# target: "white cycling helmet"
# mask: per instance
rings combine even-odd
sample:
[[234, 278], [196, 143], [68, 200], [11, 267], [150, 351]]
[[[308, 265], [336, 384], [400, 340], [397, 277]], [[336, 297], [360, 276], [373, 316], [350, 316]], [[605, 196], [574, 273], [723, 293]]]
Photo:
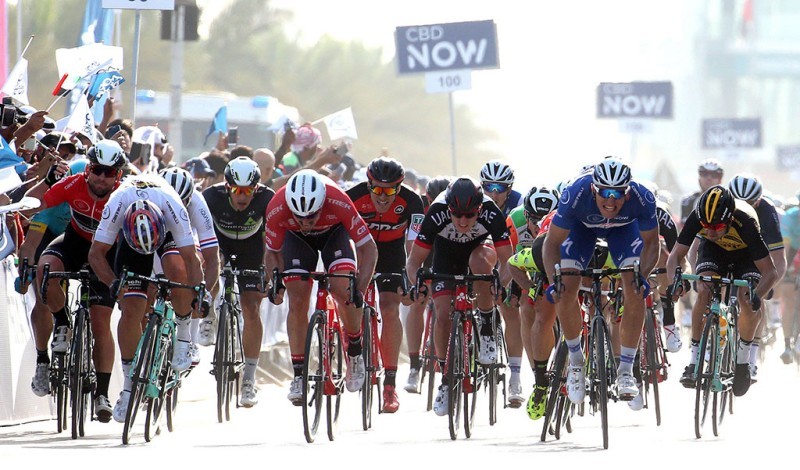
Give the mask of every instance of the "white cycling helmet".
[[763, 188], [757, 176], [750, 174], [742, 173], [736, 175], [729, 183], [728, 188], [735, 197], [747, 201], [757, 201], [762, 195]]
[[631, 175], [630, 168], [617, 157], [607, 157], [599, 163], [595, 165], [593, 175], [593, 182], [595, 186], [611, 188], [623, 188], [628, 186], [631, 180]]
[[321, 175], [312, 170], [301, 170], [291, 176], [286, 185], [285, 197], [290, 210], [296, 215], [300, 217], [306, 217], [315, 213], [323, 207], [326, 197], [326, 185]]
[[176, 167], [172, 167], [161, 170], [160, 174], [168, 183], [172, 187], [176, 190], [184, 204], [188, 206], [194, 191], [194, 181], [192, 175], [187, 170]]
[[529, 214], [543, 217], [557, 208], [559, 199], [559, 192], [555, 189], [550, 189], [543, 186], [541, 187], [532, 187], [524, 199], [524, 210]]
[[260, 180], [260, 170], [256, 162], [250, 158], [244, 156], [240, 156], [230, 161], [226, 166], [224, 174], [226, 182], [232, 186], [255, 186]]
[[493, 183], [512, 184], [514, 181], [514, 173], [510, 166], [498, 160], [493, 160], [486, 163], [481, 170], [480, 177], [482, 183]]
[[110, 139], [105, 139], [100, 141], [88, 150], [87, 156], [91, 163], [93, 164], [116, 168], [121, 168], [125, 162], [125, 154], [118, 142]]

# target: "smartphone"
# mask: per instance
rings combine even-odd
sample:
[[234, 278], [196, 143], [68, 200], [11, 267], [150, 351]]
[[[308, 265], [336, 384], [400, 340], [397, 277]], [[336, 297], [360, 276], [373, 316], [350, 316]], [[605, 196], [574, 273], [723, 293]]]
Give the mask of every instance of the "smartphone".
[[231, 127], [228, 131], [227, 137], [228, 145], [237, 145], [238, 143], [238, 127]]
[[107, 139], [111, 139], [122, 129], [120, 125], [115, 125], [110, 127], [106, 130], [105, 137]]
[[289, 119], [287, 119], [284, 123], [284, 132], [291, 130], [294, 130], [295, 126], [293, 122]]
[[343, 143], [336, 149], [336, 154], [340, 156], [340, 157], [344, 157], [348, 152], [347, 144]]
[[142, 165], [148, 165], [150, 157], [151, 151], [151, 145], [147, 143], [137, 142], [132, 142], [131, 147], [129, 158], [130, 162], [135, 162], [141, 158]]
[[12, 105], [7, 105], [2, 107], [2, 115], [0, 119], [0, 127], [5, 128], [12, 126], [16, 123], [17, 118], [16, 113], [16, 108]]

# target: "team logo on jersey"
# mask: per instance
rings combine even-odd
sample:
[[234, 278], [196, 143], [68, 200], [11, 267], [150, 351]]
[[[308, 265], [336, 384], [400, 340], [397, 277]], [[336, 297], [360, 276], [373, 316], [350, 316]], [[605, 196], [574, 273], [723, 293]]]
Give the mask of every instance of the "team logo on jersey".
[[77, 211], [86, 213], [90, 211], [91, 209], [87, 202], [82, 200], [77, 200], [75, 201], [74, 202], [74, 206]]
[[424, 219], [424, 215], [422, 214], [413, 214], [411, 220], [410, 229], [414, 232], [420, 232], [422, 222]]
[[594, 224], [596, 224], [603, 223], [606, 219], [606, 218], [599, 214], [589, 214], [587, 217], [587, 222]]
[[569, 190], [565, 188], [561, 194], [560, 203], [565, 205], [569, 203], [570, 199], [570, 195]]
[[396, 214], [400, 214], [403, 213], [405, 208], [404, 207], [399, 205], [400, 206], [395, 207], [394, 211]]
[[110, 216], [110, 210], [109, 206], [106, 205], [103, 210], [102, 213], [102, 219], [108, 219]]

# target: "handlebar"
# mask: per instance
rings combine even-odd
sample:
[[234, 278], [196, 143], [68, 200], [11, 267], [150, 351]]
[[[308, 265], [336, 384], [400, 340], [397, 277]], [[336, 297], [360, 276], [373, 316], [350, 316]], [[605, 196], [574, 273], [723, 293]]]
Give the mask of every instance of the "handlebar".
[[120, 286], [124, 286], [131, 280], [142, 280], [154, 284], [160, 288], [180, 288], [192, 290], [197, 292], [198, 305], [202, 301], [205, 296], [206, 288], [205, 280], [195, 286], [180, 283], [172, 281], [161, 275], [154, 277], [138, 274], [123, 268], [123, 273], [120, 282]]
[[236, 268], [236, 255], [232, 255], [230, 258], [230, 266], [225, 266], [221, 271], [221, 277], [227, 277], [231, 275], [237, 277], [251, 277], [259, 279], [259, 292], [262, 293], [266, 292], [266, 287], [267, 283], [265, 267], [261, 264], [258, 270], [245, 269], [241, 269]]
[[406, 296], [410, 289], [409, 280], [406, 272], [404, 268], [400, 273], [375, 273], [372, 278], [371, 282], [375, 282], [381, 279], [392, 278], [399, 279], [401, 283], [402, 296]]
[[312, 280], [318, 283], [327, 283], [328, 280], [334, 278], [341, 278], [349, 280], [349, 289], [350, 295], [349, 302], [355, 302], [356, 280], [356, 276], [354, 272], [344, 273], [310, 272], [295, 272], [285, 273], [278, 270], [278, 268], [273, 268], [272, 284], [270, 288], [270, 295], [274, 299], [281, 290], [286, 289], [282, 278], [289, 277], [297, 277], [303, 280]]
[[40, 293], [43, 301], [47, 302], [47, 293], [49, 281], [52, 278], [72, 280], [78, 280], [83, 284], [87, 284], [91, 281], [97, 279], [95, 275], [85, 267], [76, 272], [66, 271], [50, 271], [50, 264], [46, 263], [43, 268], [42, 284]]
[[491, 274], [452, 274], [434, 273], [429, 270], [424, 268], [420, 268], [417, 273], [416, 288], [417, 292], [422, 293], [424, 288], [425, 295], [427, 295], [427, 288], [424, 284], [424, 281], [429, 280], [436, 281], [449, 280], [454, 281], [458, 284], [465, 284], [470, 285], [474, 282], [491, 282], [495, 297], [496, 299], [500, 292], [501, 288], [499, 274], [498, 270], [494, 267]]

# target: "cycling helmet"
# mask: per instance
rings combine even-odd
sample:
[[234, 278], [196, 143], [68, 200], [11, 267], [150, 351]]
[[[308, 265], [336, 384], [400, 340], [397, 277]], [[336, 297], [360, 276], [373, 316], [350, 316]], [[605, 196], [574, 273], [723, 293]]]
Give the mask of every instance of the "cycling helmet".
[[373, 182], [377, 182], [394, 185], [399, 184], [403, 181], [405, 174], [402, 164], [398, 161], [392, 158], [382, 156], [371, 161], [368, 166], [367, 173], [368, 181]]
[[115, 140], [105, 139], [100, 141], [88, 150], [87, 156], [91, 163], [93, 164], [116, 168], [121, 168], [125, 163], [126, 158], [123, 149]]
[[426, 195], [429, 200], [434, 201], [441, 192], [445, 191], [450, 183], [450, 179], [445, 176], [437, 176], [429, 181], [426, 187]]
[[299, 171], [290, 177], [286, 185], [285, 195], [286, 201], [292, 213], [300, 217], [306, 217], [315, 213], [323, 207], [326, 197], [326, 185], [321, 175], [312, 170], [307, 169]]
[[486, 163], [481, 170], [480, 177], [482, 183], [488, 183], [495, 182], [493, 183], [512, 184], [514, 181], [514, 173], [510, 166], [498, 160], [493, 160]]
[[524, 209], [526, 213], [542, 217], [545, 216], [557, 208], [559, 198], [558, 193], [555, 189], [549, 189], [546, 187], [533, 187], [527, 194], [524, 199]]
[[446, 197], [446, 203], [452, 212], [467, 213], [477, 211], [481, 205], [484, 197], [482, 187], [474, 179], [467, 177], [460, 177], [451, 183], [447, 190]]
[[720, 223], [728, 223], [732, 218], [735, 207], [735, 199], [732, 193], [728, 189], [721, 185], [715, 185], [704, 192], [699, 198], [695, 208], [696, 214], [702, 224], [712, 225]]
[[192, 175], [187, 170], [176, 167], [171, 167], [161, 171], [160, 174], [176, 191], [185, 205], [188, 205], [191, 200], [194, 190], [194, 181]]
[[224, 174], [227, 183], [232, 186], [255, 186], [260, 180], [260, 170], [256, 162], [249, 158], [244, 156], [240, 156], [230, 161], [225, 168]]
[[138, 200], [131, 204], [126, 210], [123, 217], [123, 231], [124, 237], [129, 246], [137, 252], [146, 255], [154, 253], [160, 246], [163, 242], [166, 236], [166, 226], [164, 217], [161, 211], [156, 205], [149, 201], [145, 200]]
[[617, 188], [622, 188], [627, 187], [630, 182], [631, 178], [630, 168], [619, 159], [615, 157], [607, 157], [602, 161], [595, 165], [593, 175], [593, 184], [598, 187]]
[[728, 189], [730, 190], [734, 197], [748, 201], [757, 201], [762, 195], [762, 186], [759, 180], [755, 175], [742, 173], [744, 174], [738, 174], [729, 182]]
[[723, 169], [720, 162], [715, 159], [706, 159], [701, 162], [698, 167], [698, 172], [708, 172], [719, 173], [720, 177], [723, 173]]

